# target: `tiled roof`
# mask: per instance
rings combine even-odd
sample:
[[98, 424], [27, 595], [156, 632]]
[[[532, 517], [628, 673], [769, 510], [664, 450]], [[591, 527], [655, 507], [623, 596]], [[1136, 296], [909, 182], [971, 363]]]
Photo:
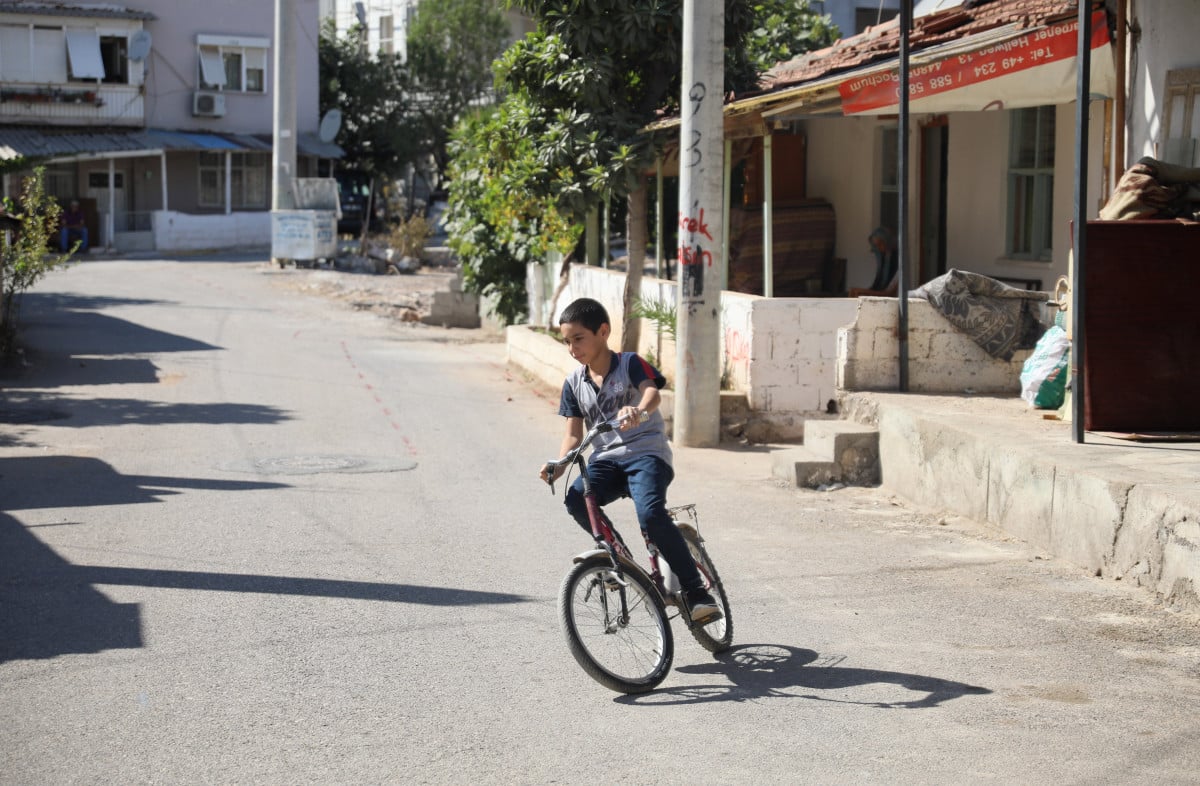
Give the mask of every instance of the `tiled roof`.
[[[1016, 30], [1032, 28], [1077, 15], [1077, 3], [1070, 0], [968, 0], [960, 6], [925, 15], [914, 20], [909, 39], [910, 53], [1002, 27], [1010, 27]], [[760, 79], [760, 88], [765, 92], [771, 92], [895, 57], [899, 51], [899, 19], [897, 18], [851, 37], [839, 40], [831, 46], [776, 65]]]

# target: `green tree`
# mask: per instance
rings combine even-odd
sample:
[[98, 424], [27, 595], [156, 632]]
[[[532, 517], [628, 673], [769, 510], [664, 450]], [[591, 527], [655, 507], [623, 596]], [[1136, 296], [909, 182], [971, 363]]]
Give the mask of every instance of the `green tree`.
[[431, 190], [440, 189], [447, 166], [449, 142], [453, 126], [470, 108], [492, 103], [494, 99], [492, 64], [505, 48], [508, 34], [508, 25], [497, 0], [422, 0], [408, 34], [408, 67], [412, 81], [412, 100], [420, 134], [419, 144], [433, 162]]
[[[682, 56], [682, 0], [510, 0], [510, 4], [536, 17], [539, 30], [511, 46], [497, 62], [497, 82], [506, 95], [492, 124], [503, 138], [528, 140], [531, 145], [504, 145], [489, 137], [461, 138], [457, 151], [499, 177], [520, 172], [519, 180], [501, 185], [495, 199], [513, 201], [508, 213], [514, 221], [536, 221], [538, 200], [543, 200], [576, 225], [584, 222], [587, 213], [608, 199], [636, 198], [627, 214], [631, 222], [644, 221], [646, 212], [635, 201], [644, 199], [642, 174], [653, 160], [654, 140], [640, 131], [663, 111], [673, 111], [679, 103]], [[725, 92], [740, 93], [757, 84], [759, 48], [748, 44], [784, 4], [783, 0], [759, 3], [726, 0], [725, 28]], [[477, 266], [475, 284], [524, 298], [524, 271], [515, 264], [485, 268], [476, 257], [459, 253], [465, 267]], [[455, 195], [458, 180], [451, 180], [451, 231], [472, 231], [485, 223], [494, 212], [476, 205], [465, 191]], [[630, 242], [629, 293], [635, 292], [644, 257], [644, 243]], [[645, 238], [644, 227], [629, 226], [629, 239]], [[514, 281], [493, 281], [490, 275], [512, 275]], [[514, 314], [524, 309], [510, 303], [505, 309]], [[466, 152], [474, 144], [484, 151]]]
[[54, 199], [46, 196], [44, 189], [44, 167], [38, 167], [24, 181], [18, 205], [13, 206], [18, 226], [11, 243], [5, 242], [0, 250], [0, 357], [9, 358], [15, 349], [20, 295], [53, 269], [67, 263], [74, 249], [64, 255], [47, 254], [61, 215], [61, 208]]
[[419, 150], [416, 116], [408, 96], [409, 76], [400, 56], [367, 52], [363, 27], [357, 25], [339, 38], [333, 20], [326, 20], [321, 29], [319, 47], [320, 89], [319, 105], [322, 113], [335, 108], [340, 110], [343, 119], [336, 141], [346, 153], [341, 166], [366, 172], [373, 180], [373, 192], [383, 183], [400, 177]]
[[828, 14], [818, 14], [811, 9], [809, 0], [765, 0], [754, 4], [754, 13], [757, 23], [746, 38], [746, 56], [757, 71], [764, 72], [779, 63], [784, 62], [806, 52], [827, 47], [840, 37], [840, 32]]

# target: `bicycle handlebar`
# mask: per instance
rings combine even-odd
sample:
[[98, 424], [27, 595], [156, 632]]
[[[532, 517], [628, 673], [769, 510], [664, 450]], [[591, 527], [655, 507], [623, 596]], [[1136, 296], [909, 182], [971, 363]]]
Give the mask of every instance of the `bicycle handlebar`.
[[[560, 458], [547, 461], [545, 467], [547, 474], [547, 480], [552, 496], [555, 492], [554, 487], [554, 472], [557, 468], [569, 465], [577, 460], [582, 451], [588, 447], [598, 435], [610, 432], [620, 427], [627, 419], [617, 418], [612, 420], [597, 422], [584, 436], [579, 445]], [[649, 412], [641, 411], [640, 422], [645, 423], [649, 418]]]

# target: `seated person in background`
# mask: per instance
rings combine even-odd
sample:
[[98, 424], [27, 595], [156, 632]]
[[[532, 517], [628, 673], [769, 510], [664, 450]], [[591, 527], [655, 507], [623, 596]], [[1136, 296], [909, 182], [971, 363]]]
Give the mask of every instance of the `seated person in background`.
[[65, 252], [71, 248], [72, 239], [77, 237], [80, 242], [78, 251], [86, 252], [88, 248], [88, 230], [86, 226], [85, 217], [78, 201], [72, 200], [67, 211], [62, 214], [62, 227], [60, 233], [60, 251]]
[[875, 278], [870, 287], [864, 288], [853, 288], [848, 292], [849, 297], [872, 296], [880, 296], [895, 297], [898, 290], [898, 261], [896, 240], [891, 230], [882, 226], [876, 228], [869, 236], [868, 241], [876, 258], [877, 266]]

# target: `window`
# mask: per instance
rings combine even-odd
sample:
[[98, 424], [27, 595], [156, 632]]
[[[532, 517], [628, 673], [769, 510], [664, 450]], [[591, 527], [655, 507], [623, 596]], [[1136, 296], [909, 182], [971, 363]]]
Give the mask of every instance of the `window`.
[[266, 70], [268, 43], [267, 39], [201, 35], [198, 37], [199, 61], [199, 85], [204, 89], [232, 92], [266, 93]]
[[[268, 207], [269, 179], [269, 155], [260, 153], [231, 153], [231, 208], [264, 208]], [[225, 180], [226, 170], [224, 153], [199, 153], [199, 206], [211, 208], [223, 208], [225, 204]]]
[[899, 155], [899, 144], [898, 127], [881, 128], [880, 139], [880, 173], [878, 203], [879, 215], [878, 224], [898, 233], [899, 220], [899, 169], [898, 165]]
[[385, 15], [380, 17], [379, 22], [379, 49], [380, 53], [391, 55], [394, 54], [394, 24], [392, 15]]
[[1007, 255], [1017, 259], [1050, 260], [1052, 250], [1052, 208], [1055, 135], [1055, 106], [1043, 106], [1032, 108], [1014, 110], [1011, 115], [1010, 152], [1008, 175], [1008, 226]]
[[69, 71], [71, 80], [104, 79], [105, 73], [100, 47], [100, 41], [96, 31], [92, 29], [73, 29], [67, 28], [66, 36]]
[[101, 81], [105, 83], [128, 84], [129, 80], [128, 67], [128, 38], [121, 36], [101, 36], [99, 42], [100, 56], [104, 72], [104, 76]]

